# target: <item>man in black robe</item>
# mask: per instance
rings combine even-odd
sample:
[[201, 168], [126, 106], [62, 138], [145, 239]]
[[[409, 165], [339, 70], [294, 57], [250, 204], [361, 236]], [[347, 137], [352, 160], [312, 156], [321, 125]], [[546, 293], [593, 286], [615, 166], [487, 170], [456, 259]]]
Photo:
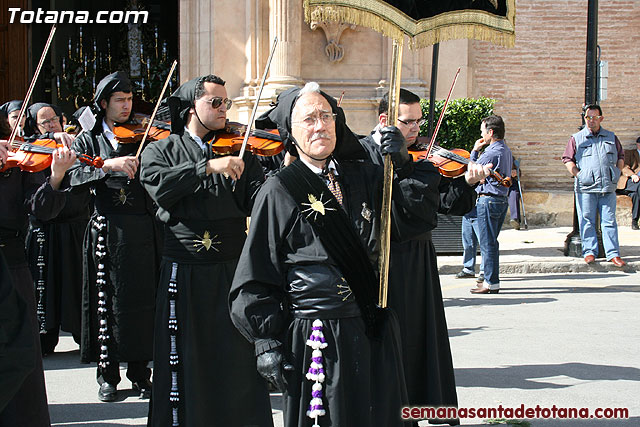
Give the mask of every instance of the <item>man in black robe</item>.
[[[409, 241], [391, 243], [389, 278], [389, 304], [398, 314], [402, 338], [405, 373], [410, 405], [457, 407], [457, 395], [450, 346], [438, 272], [436, 253], [431, 240], [431, 231], [413, 236]], [[444, 214], [462, 215], [472, 209], [475, 200], [474, 185], [488, 174], [488, 170], [477, 164], [470, 164], [465, 175], [455, 179], [443, 177], [439, 184], [440, 206], [432, 208]], [[424, 122], [419, 97], [408, 90], [400, 89], [398, 116], [399, 127], [409, 148], [416, 142], [421, 126]], [[381, 131], [387, 124], [388, 94], [385, 95], [379, 105], [379, 124], [370, 134], [360, 140], [373, 164], [383, 165], [383, 158], [380, 142], [382, 137]], [[433, 169], [432, 163], [426, 159], [415, 162], [413, 167]], [[448, 420], [452, 424], [457, 424], [458, 420]]]
[[[258, 127], [277, 128], [290, 151], [299, 158], [266, 181], [258, 194], [251, 216], [251, 227], [239, 262], [230, 296], [232, 318], [237, 328], [254, 344], [258, 362], [258, 371], [276, 387], [284, 391], [284, 419], [286, 427], [316, 425], [350, 426], [363, 425], [402, 425], [399, 408], [407, 403], [400, 351], [393, 313], [377, 307], [377, 260], [383, 174], [382, 168], [365, 161], [366, 156], [356, 137], [347, 127], [342, 109], [313, 82], [301, 89], [296, 88], [280, 93], [277, 105], [258, 120]], [[398, 240], [434, 227], [439, 176], [435, 170], [419, 170], [414, 168], [399, 130], [391, 127], [384, 129], [383, 152], [390, 155], [397, 172], [393, 190], [391, 237]], [[423, 182], [423, 186], [399, 185], [403, 180]]]
[[[7, 118], [8, 124], [11, 130], [14, 127], [18, 119], [19, 114], [23, 104], [23, 100], [13, 100], [5, 103], [0, 106], [0, 113]], [[16, 136], [24, 136], [24, 128], [26, 121], [26, 115], [23, 115], [20, 121], [20, 125], [17, 132]]]
[[[23, 356], [19, 353], [8, 353], [7, 357], [14, 359], [5, 361], [15, 366], [16, 371], [9, 374], [8, 379], [31, 371], [18, 386], [17, 390], [1, 390], [4, 409], [0, 409], [0, 426], [50, 426], [39, 338], [39, 332], [33, 286], [33, 280], [26, 261], [24, 245], [29, 213], [44, 221], [49, 220], [57, 215], [65, 205], [65, 193], [59, 190], [66, 170], [74, 163], [76, 156], [65, 147], [55, 151], [52, 157], [51, 176], [47, 178], [40, 172], [33, 173], [25, 172], [16, 167], [10, 168], [0, 173], [0, 250], [6, 260], [13, 287], [21, 299], [26, 303], [28, 331], [30, 343], [22, 342], [23, 350], [27, 352], [31, 349], [31, 353], [22, 361], [16, 359]], [[0, 335], [7, 340], [11, 337], [17, 325], [3, 320], [0, 324]], [[0, 141], [0, 171], [7, 162], [9, 146], [7, 141]], [[2, 358], [2, 343], [0, 343], [0, 363], [4, 365]], [[11, 313], [2, 311], [0, 319]]]
[[[58, 342], [60, 329], [71, 333], [76, 343], [80, 344], [81, 324], [82, 268], [69, 268], [82, 265], [82, 248], [83, 238], [90, 214], [90, 192], [85, 189], [80, 191], [65, 191], [66, 202], [62, 211], [54, 218], [49, 221], [40, 221], [31, 214], [29, 231], [27, 235], [27, 257], [34, 283], [40, 332], [41, 347], [43, 356], [53, 353]], [[73, 137], [62, 130], [62, 111], [55, 105], [44, 103], [36, 103], [28, 107], [26, 114], [25, 134], [32, 139], [57, 137], [66, 145], [73, 141]], [[51, 171], [48, 167], [44, 172], [47, 177]]]
[[100, 385], [98, 396], [101, 401], [114, 401], [117, 397], [117, 385], [120, 381], [119, 362], [128, 362], [127, 377], [141, 398], [149, 398], [151, 390], [149, 362], [152, 358], [155, 293], [158, 275], [157, 240], [153, 204], [136, 177], [139, 162], [135, 155], [139, 143], [122, 144], [117, 141], [114, 134], [114, 126], [128, 121], [132, 114], [132, 89], [130, 81], [123, 72], [115, 72], [102, 79], [97, 87], [93, 105], [98, 114], [95, 127], [91, 132], [85, 133], [74, 140], [73, 148], [92, 157], [99, 156], [104, 160], [103, 169], [95, 169], [86, 165], [69, 170], [70, 184], [78, 189], [89, 188], [95, 195], [95, 209], [85, 232], [83, 269], [83, 302], [81, 348], [81, 360], [86, 363], [98, 361], [97, 380]]
[[262, 169], [256, 158], [248, 150], [242, 159], [236, 155], [215, 155], [211, 149], [211, 141], [217, 131], [226, 127], [226, 112], [231, 105], [222, 79], [212, 74], [191, 80], [180, 87], [168, 100], [171, 115], [172, 133], [169, 138], [151, 144], [144, 150], [141, 161], [141, 182], [158, 206], [158, 219], [165, 224], [162, 263], [156, 310], [154, 354], [154, 384], [149, 426], [271, 426], [272, 418], [266, 382], [256, 373], [256, 363], [251, 346], [233, 326], [229, 315], [228, 295], [239, 255], [246, 237], [246, 225], [256, 192], [264, 180]]

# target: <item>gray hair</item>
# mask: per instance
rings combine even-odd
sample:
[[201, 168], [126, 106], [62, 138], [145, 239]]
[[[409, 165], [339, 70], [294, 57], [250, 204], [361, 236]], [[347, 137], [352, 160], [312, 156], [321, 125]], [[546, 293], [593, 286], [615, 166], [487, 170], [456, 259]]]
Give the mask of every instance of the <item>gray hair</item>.
[[305, 84], [305, 85], [300, 91], [298, 94], [298, 98], [303, 95], [304, 95], [308, 93], [319, 93], [321, 92], [319, 84], [316, 82], [309, 82]]

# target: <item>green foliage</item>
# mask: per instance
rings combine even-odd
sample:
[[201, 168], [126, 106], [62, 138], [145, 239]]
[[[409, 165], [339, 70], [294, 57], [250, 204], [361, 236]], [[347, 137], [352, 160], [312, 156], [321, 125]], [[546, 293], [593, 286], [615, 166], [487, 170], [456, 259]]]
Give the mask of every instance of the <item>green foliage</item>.
[[[481, 120], [489, 115], [493, 114], [493, 107], [496, 101], [495, 99], [482, 97], [477, 99], [469, 98], [462, 98], [450, 100], [438, 134], [436, 140], [442, 147], [450, 149], [453, 148], [462, 148], [470, 152], [473, 147], [474, 143], [480, 136], [480, 128]], [[444, 100], [440, 100], [435, 102], [434, 125], [434, 129], [441, 112], [444, 104]], [[420, 103], [423, 113], [423, 117], [427, 118], [429, 111], [429, 99], [421, 99]], [[426, 123], [421, 127], [420, 136], [427, 136], [427, 130], [428, 124]]]

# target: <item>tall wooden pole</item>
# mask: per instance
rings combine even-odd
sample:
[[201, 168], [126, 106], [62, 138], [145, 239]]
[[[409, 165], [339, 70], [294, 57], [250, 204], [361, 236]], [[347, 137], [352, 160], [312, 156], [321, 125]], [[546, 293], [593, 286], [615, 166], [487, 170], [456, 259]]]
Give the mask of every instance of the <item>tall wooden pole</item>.
[[[384, 181], [382, 205], [381, 220], [379, 267], [380, 278], [379, 297], [379, 305], [384, 308], [387, 307], [388, 287], [388, 278], [390, 247], [391, 213], [392, 184], [393, 178], [393, 166], [389, 155], [384, 157]], [[389, 99], [387, 124], [397, 125], [398, 111], [401, 77], [403, 45], [403, 39], [393, 41], [393, 48], [391, 65]]]

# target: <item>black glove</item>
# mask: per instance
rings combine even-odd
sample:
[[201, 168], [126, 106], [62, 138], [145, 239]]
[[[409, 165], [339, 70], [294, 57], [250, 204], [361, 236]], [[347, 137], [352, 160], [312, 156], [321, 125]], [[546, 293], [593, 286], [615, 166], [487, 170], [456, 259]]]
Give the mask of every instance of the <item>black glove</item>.
[[403, 168], [412, 162], [411, 157], [408, 152], [405, 140], [400, 130], [394, 126], [387, 126], [380, 130], [381, 136], [381, 151], [383, 155], [390, 155], [394, 168], [399, 169]]
[[266, 379], [268, 383], [274, 390], [282, 392], [286, 389], [286, 380], [283, 374], [283, 370], [289, 371], [293, 370], [293, 366], [287, 363], [286, 362], [281, 350], [279, 346], [257, 356], [257, 370], [260, 375]]

